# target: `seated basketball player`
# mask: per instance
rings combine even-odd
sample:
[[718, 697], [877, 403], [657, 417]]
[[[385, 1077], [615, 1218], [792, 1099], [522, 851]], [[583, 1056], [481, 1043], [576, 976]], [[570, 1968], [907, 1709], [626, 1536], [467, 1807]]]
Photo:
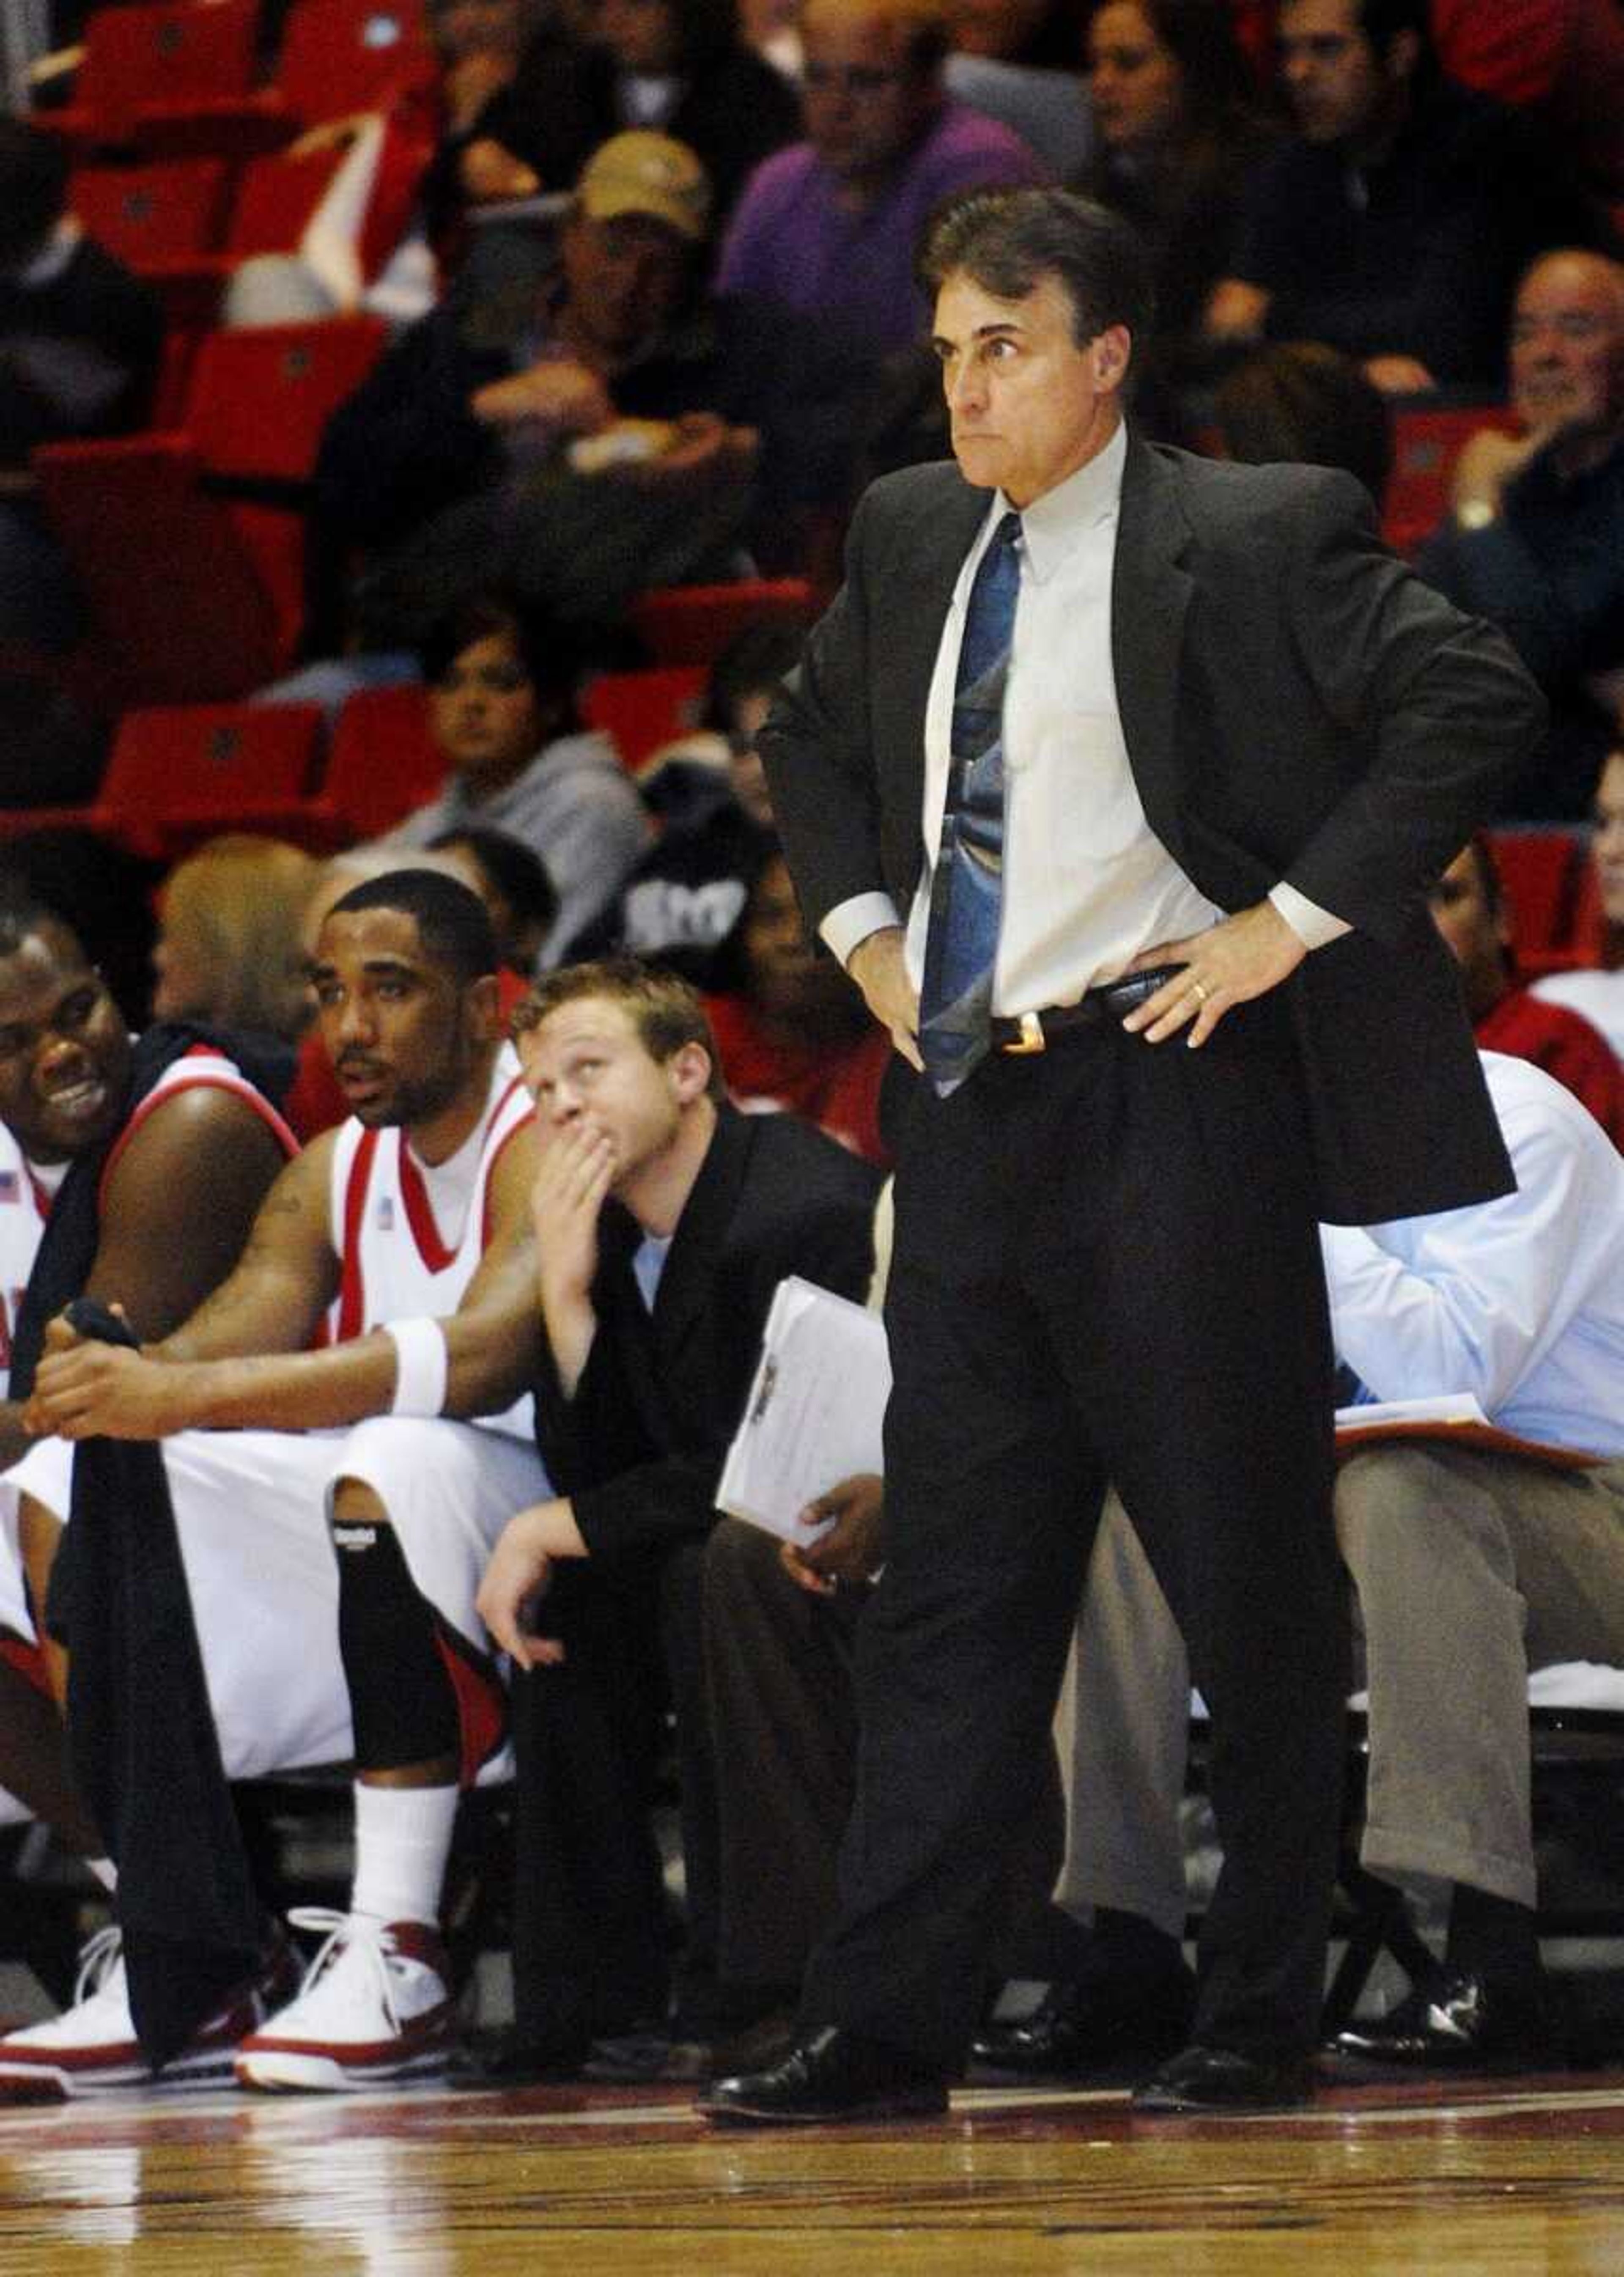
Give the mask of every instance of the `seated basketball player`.
[[[269, 1192], [237, 1271], [178, 1330], [140, 1354], [53, 1329], [28, 1420], [54, 1433], [13, 1472], [37, 1590], [67, 1515], [71, 1440], [96, 1436], [160, 1440], [224, 1771], [233, 1778], [354, 1755], [357, 1861], [351, 1912], [308, 1923], [330, 1932], [298, 1998], [267, 2023], [229, 1998], [158, 2076], [161, 2085], [238, 2075], [249, 2084], [347, 2088], [438, 2069], [453, 2026], [446, 1962], [437, 1933], [439, 1890], [460, 1786], [497, 1758], [504, 1733], [502, 1683], [473, 1601], [489, 1548], [514, 1508], [547, 1491], [522, 1394], [535, 1372], [539, 1321], [530, 1213], [529, 1103], [500, 1030], [491, 926], [478, 898], [452, 879], [414, 871], [370, 880], [340, 899], [322, 926], [313, 970], [322, 1025], [353, 1116], [291, 1164]], [[88, 1996], [58, 2020], [0, 2039], [0, 2083], [70, 2092], [152, 2083], [131, 2014], [127, 1969], [115, 1952]]]

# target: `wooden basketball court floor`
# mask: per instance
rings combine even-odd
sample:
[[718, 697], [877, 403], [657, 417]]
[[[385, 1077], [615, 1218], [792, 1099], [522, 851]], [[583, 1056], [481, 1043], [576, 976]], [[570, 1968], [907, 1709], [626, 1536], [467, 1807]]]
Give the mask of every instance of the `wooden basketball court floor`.
[[849, 2270], [909, 2277], [1620, 2277], [1624, 2271], [1624, 2069], [1536, 2080], [1326, 2086], [1309, 2112], [1218, 2122], [1135, 2121], [1122, 2092], [968, 2089], [937, 2123], [760, 2133], [708, 2129], [681, 2088], [541, 2088], [500, 2095], [419, 2090], [345, 2098], [154, 2095], [0, 2110], [0, 2273], [50, 2271], [61, 2277], [278, 2277], [293, 2271], [338, 2277], [510, 2277], [510, 2273], [838, 2277]]

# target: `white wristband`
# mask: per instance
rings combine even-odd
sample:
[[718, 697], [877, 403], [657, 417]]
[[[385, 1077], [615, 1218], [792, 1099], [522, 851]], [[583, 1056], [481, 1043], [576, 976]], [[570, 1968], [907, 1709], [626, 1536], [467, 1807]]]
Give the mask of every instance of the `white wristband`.
[[430, 1317], [384, 1323], [382, 1330], [396, 1346], [398, 1375], [389, 1413], [397, 1416], [435, 1417], [442, 1413], [447, 1389], [448, 1355], [441, 1322]]

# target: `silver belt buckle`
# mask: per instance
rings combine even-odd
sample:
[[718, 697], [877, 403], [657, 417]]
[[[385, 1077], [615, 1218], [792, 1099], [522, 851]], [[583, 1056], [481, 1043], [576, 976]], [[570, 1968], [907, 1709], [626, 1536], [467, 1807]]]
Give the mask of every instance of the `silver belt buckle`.
[[1001, 1048], [1006, 1055], [1021, 1055], [1043, 1053], [1046, 1048], [1046, 1040], [1039, 1014], [1035, 1011], [1026, 1011], [1019, 1016], [1020, 1036], [1004, 1043]]

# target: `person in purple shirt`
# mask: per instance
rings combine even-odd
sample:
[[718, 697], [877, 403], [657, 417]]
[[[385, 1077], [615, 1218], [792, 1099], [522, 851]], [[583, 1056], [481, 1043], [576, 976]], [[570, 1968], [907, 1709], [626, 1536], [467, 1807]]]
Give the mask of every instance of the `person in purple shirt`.
[[724, 241], [716, 290], [736, 320], [781, 337], [787, 330], [801, 337], [797, 363], [799, 497], [806, 504], [835, 505], [849, 483], [851, 446], [863, 422], [863, 400], [883, 359], [917, 342], [925, 311], [914, 278], [914, 252], [926, 218], [946, 196], [990, 183], [1046, 184], [1054, 179], [1043, 163], [1007, 127], [946, 97], [942, 82], [948, 26], [937, 0], [808, 0], [801, 17], [807, 138], [768, 157], [752, 173]]

